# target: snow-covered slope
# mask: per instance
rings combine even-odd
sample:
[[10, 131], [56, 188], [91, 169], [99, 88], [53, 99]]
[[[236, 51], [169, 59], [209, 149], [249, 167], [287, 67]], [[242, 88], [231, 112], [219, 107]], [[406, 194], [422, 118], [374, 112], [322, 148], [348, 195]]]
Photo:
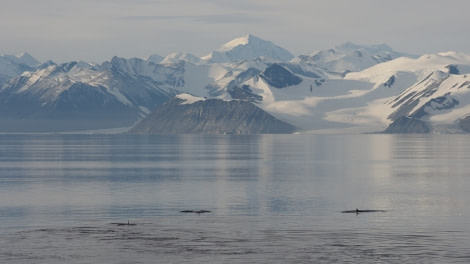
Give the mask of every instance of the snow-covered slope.
[[349, 42], [338, 46], [331, 49], [315, 52], [309, 55], [300, 55], [295, 61], [302, 64], [313, 65], [327, 72], [333, 78], [343, 77], [346, 73], [360, 71], [380, 63], [392, 60], [403, 56], [407, 56], [406, 54], [397, 52], [393, 50], [388, 46], [384, 44], [378, 45], [359, 45]]
[[[39, 131], [35, 128], [47, 124], [50, 131], [59, 131], [103, 128], [129, 126], [161, 104], [179, 92], [171, 88], [171, 85], [163, 85], [145, 76], [136, 74], [139, 64], [126, 63], [120, 64], [117, 58], [110, 68], [78, 62], [65, 63], [60, 65], [54, 64], [33, 72], [25, 72], [20, 76], [10, 79], [0, 90], [0, 120], [34, 120], [32, 128], [20, 123], [22, 131]], [[7, 126], [3, 126], [2, 131], [13, 130]], [[118, 68], [116, 64], [123, 67]]]
[[297, 127], [301, 133], [318, 132], [343, 132], [362, 132], [369, 131], [371, 123], [380, 128], [385, 126], [378, 120], [360, 120], [352, 113], [334, 113], [337, 111], [345, 108], [362, 107], [366, 107], [370, 101], [395, 93], [389, 89], [382, 89], [374, 91], [372, 84], [360, 81], [352, 81], [332, 79], [319, 79], [302, 77], [302, 81], [298, 84], [281, 88], [276, 88], [272, 86], [263, 78], [255, 77], [244, 83], [245, 89], [249, 89], [256, 95], [261, 97], [260, 106], [265, 110], [279, 119], [287, 122]]
[[165, 58], [161, 60], [161, 63], [167, 64], [170, 63], [177, 63], [180, 61], [184, 61], [189, 62], [195, 64], [199, 64], [201, 61], [202, 60], [198, 57], [190, 53], [176, 52], [177, 53], [173, 53], [165, 57]]
[[396, 76], [401, 74], [409, 76], [408, 84], [410, 85], [424, 78], [432, 72], [438, 70], [445, 72], [457, 71], [457, 73], [469, 73], [470, 57], [469, 55], [453, 52], [443, 52], [445, 53], [431, 54], [424, 55], [418, 58], [402, 57], [386, 62], [375, 65], [363, 71], [348, 73], [345, 77], [345, 79], [354, 80], [361, 80], [378, 84], [379, 85], [387, 82], [392, 76]]
[[27, 53], [24, 53], [16, 55], [0, 55], [0, 86], [10, 78], [15, 77], [19, 75], [24, 71], [33, 70], [38, 64], [39, 66], [39, 62], [29, 54]]
[[250, 34], [245, 36], [235, 39], [221, 46], [216, 50], [205, 56], [201, 59], [211, 62], [220, 63], [254, 59], [259, 57], [263, 57], [277, 61], [288, 61], [295, 57], [290, 52], [268, 41], [263, 40]]
[[[402, 116], [410, 116], [428, 123], [430, 132], [443, 133], [452, 133], [460, 130], [456, 125], [459, 119], [470, 113], [466, 107], [470, 102], [467, 98], [465, 89], [454, 89], [465, 84], [470, 63], [470, 56], [453, 52], [443, 53], [424, 55], [416, 59], [402, 57], [391, 61], [376, 65], [361, 72], [351, 73], [346, 76], [344, 80], [353, 80], [370, 83], [375, 91], [387, 89], [396, 93], [378, 99], [370, 102], [366, 106], [351, 108], [345, 108], [328, 114], [330, 120], [339, 120], [341, 116], [354, 115], [350, 120], [375, 119], [384, 125], [388, 125]], [[457, 105], [452, 99], [454, 95], [459, 98]], [[432, 106], [436, 107], [432, 112]], [[442, 104], [447, 106], [438, 106]]]
[[158, 54], [154, 54], [150, 55], [147, 59], [149, 61], [153, 61], [151, 62], [157, 63], [161, 62], [164, 58], [164, 57]]
[[23, 53], [15, 55], [1, 55], [0, 58], [3, 60], [9, 61], [10, 63], [17, 64], [22, 64], [26, 65], [30, 67], [33, 67], [41, 63], [28, 53], [26, 52]]
[[[229, 93], [233, 99], [233, 91], [241, 91], [244, 99], [256, 102], [265, 110], [282, 120], [293, 124], [304, 132], [353, 133], [383, 131], [394, 119], [392, 114], [396, 111], [388, 102], [405, 95], [401, 94], [410, 87], [426, 90], [426, 88], [419, 85], [425, 80], [435, 80], [427, 76], [438, 71], [445, 75], [453, 72], [453, 78], [463, 78], [469, 69], [470, 61], [468, 55], [448, 52], [414, 58], [402, 57], [375, 64], [371, 67], [359, 72], [347, 74], [344, 79], [328, 78], [316, 78], [296, 73], [290, 69], [296, 63], [277, 64], [285, 69], [276, 72], [275, 76], [284, 80], [291, 79], [286, 72], [292, 73], [303, 80], [299, 83], [277, 86], [265, 78], [262, 74], [274, 64], [267, 64], [265, 69], [258, 72], [252, 70], [253, 75], [246, 79], [239, 79], [238, 75], [226, 77], [223, 82], [217, 82], [220, 91], [224, 91], [221, 87], [226, 87], [225, 94]], [[428, 113], [430, 125], [439, 125], [433, 123], [437, 118]], [[457, 116], [461, 119], [465, 114], [466, 108], [462, 108]], [[395, 117], [411, 114], [403, 111], [396, 113]], [[448, 93], [447, 88], [443, 87], [444, 93]], [[421, 104], [425, 104], [429, 101], [424, 100]], [[436, 84], [427, 84], [433, 86], [441, 86]], [[456, 124], [455, 119], [449, 123]], [[436, 101], [432, 101], [432, 105], [436, 105]], [[237, 79], [236, 83], [229, 81]]]
[[466, 74], [458, 75], [445, 73], [441, 71], [434, 71], [427, 76], [422, 80], [391, 100], [386, 102], [386, 106], [389, 107], [389, 119], [393, 121], [402, 116], [407, 116], [427, 122], [433, 133], [446, 133], [463, 132], [459, 122], [465, 117], [470, 115], [470, 76]]

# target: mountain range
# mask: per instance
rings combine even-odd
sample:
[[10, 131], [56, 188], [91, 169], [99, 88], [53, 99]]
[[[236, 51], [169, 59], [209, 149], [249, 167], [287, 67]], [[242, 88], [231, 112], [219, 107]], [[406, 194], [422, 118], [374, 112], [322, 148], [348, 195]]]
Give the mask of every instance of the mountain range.
[[[156, 127], [155, 123], [165, 121], [159, 133], [272, 133], [273, 130], [263, 128], [262, 122], [275, 122], [265, 127], [285, 126], [283, 133], [365, 133], [375, 132], [396, 133], [464, 133], [469, 131], [470, 117], [470, 55], [453, 52], [446, 52], [416, 56], [398, 52], [386, 45], [360, 45], [349, 42], [329, 49], [297, 56], [271, 42], [249, 34], [226, 43], [207, 55], [200, 57], [189, 53], [177, 52], [164, 57], [154, 53], [145, 59], [114, 57], [102, 63], [76, 61], [58, 64], [51, 61], [41, 63], [28, 54], [0, 56], [0, 132], [53, 132], [78, 131], [130, 127], [144, 118], [149, 127]], [[209, 125], [200, 130], [183, 128], [183, 124], [194, 124], [195, 116], [187, 114], [200, 111], [201, 122]], [[182, 104], [181, 96], [189, 96], [205, 100], [190, 100]], [[151, 112], [154, 119], [146, 118]], [[148, 129], [139, 124], [141, 131]]]

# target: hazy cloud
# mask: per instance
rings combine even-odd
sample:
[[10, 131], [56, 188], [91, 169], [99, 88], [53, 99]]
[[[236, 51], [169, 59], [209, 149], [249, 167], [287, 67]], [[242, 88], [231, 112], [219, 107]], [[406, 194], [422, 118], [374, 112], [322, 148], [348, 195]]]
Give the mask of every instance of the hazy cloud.
[[212, 23], [236, 23], [240, 24], [255, 23], [267, 20], [268, 19], [262, 19], [258, 17], [243, 13], [228, 13], [224, 14], [202, 15], [152, 15], [148, 16], [144, 15], [140, 16], [125, 16], [121, 18], [126, 20], [143, 21], [148, 21], [171, 20], [177, 20], [189, 22]]
[[365, 44], [387, 43], [397, 50], [410, 53], [428, 53], [451, 50], [470, 53], [470, 38], [468, 34], [467, 12], [470, 8], [470, 0], [455, 0], [448, 2], [433, 0], [415, 0], [411, 1], [343, 0], [314, 1], [306, 0], [283, 1], [251, 0], [224, 1], [216, 0], [66, 0], [4, 0], [0, 12], [0, 34], [2, 38], [0, 52], [9, 54], [27, 51], [40, 59], [66, 60], [77, 59], [100, 61], [115, 55], [127, 57], [137, 56], [144, 57], [156, 52], [165, 55], [177, 51], [191, 52], [204, 55], [229, 40], [250, 33], [271, 41], [297, 54], [323, 49], [349, 41]]

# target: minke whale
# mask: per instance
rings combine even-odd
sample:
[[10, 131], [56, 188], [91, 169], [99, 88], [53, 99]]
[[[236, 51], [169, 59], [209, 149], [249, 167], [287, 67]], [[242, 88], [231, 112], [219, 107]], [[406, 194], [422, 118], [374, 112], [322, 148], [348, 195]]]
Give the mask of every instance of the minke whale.
[[184, 213], [197, 213], [195, 214], [208, 213], [212, 211], [207, 210], [183, 210], [179, 212]]
[[379, 212], [387, 212], [384, 210], [360, 210], [356, 208], [357, 209], [353, 210], [342, 211], [342, 213], [357, 213], [355, 214], [364, 213]]
[[134, 223], [130, 223], [129, 219], [127, 223], [123, 222], [125, 223], [122, 222], [110, 223], [118, 226], [133, 226], [137, 225]]

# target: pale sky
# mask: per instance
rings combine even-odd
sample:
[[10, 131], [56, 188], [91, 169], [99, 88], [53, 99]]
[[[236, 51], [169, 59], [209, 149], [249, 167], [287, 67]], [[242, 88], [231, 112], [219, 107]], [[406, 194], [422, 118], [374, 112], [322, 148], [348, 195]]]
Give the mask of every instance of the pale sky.
[[325, 49], [350, 41], [360, 44], [387, 44], [397, 51], [416, 54], [433, 53], [451, 50], [470, 54], [470, 0], [318, 0], [291, 0], [287, 1], [259, 0], [55, 0], [2, 0], [0, 7], [0, 54], [16, 54], [26, 51], [41, 61], [52, 60], [58, 62], [77, 60], [100, 62], [110, 59], [114, 56], [144, 58], [156, 53], [164, 56], [177, 51], [193, 53], [198, 56], [206, 55], [224, 43], [249, 33], [288, 49], [295, 55], [308, 54], [314, 51]]

